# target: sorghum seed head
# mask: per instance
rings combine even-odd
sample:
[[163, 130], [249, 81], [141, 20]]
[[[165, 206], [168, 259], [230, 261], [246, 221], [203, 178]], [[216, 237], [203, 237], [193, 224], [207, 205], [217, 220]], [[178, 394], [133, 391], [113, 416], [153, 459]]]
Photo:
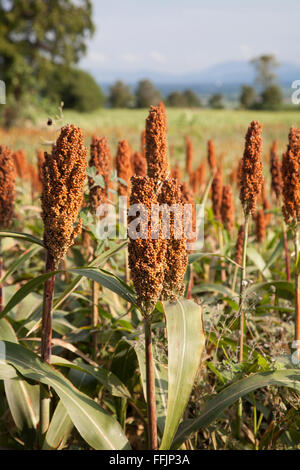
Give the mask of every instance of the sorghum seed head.
[[222, 204], [223, 184], [223, 176], [221, 167], [218, 167], [217, 171], [215, 173], [212, 184], [212, 202], [213, 212], [216, 220], [221, 221], [221, 208]]
[[[183, 281], [188, 262], [187, 254], [186, 241], [184, 230], [184, 209], [181, 197], [180, 185], [178, 181], [172, 178], [164, 180], [159, 197], [159, 202], [161, 205], [174, 206], [170, 214], [170, 237], [167, 241], [167, 245], [165, 257], [165, 271], [162, 295], [161, 296], [163, 300], [168, 300], [175, 301], [178, 297], [183, 295], [184, 291]], [[165, 221], [164, 210], [162, 214], [163, 221]], [[178, 222], [182, 225], [178, 227]]]
[[186, 150], [186, 172], [189, 176], [190, 175], [193, 173], [193, 145], [191, 140], [189, 136], [186, 136], [185, 138]]
[[124, 196], [125, 196], [129, 193], [129, 189], [131, 173], [131, 150], [127, 141], [125, 140], [121, 140], [118, 145], [117, 153], [116, 158], [116, 162], [117, 176], [127, 183], [126, 185], [119, 181], [118, 184], [118, 194]]
[[208, 160], [209, 166], [212, 171], [214, 171], [217, 165], [215, 149], [213, 141], [211, 139], [209, 140], [208, 141]]
[[12, 158], [13, 158], [17, 174], [17, 176], [23, 179], [27, 179], [29, 175], [28, 169], [28, 165], [25, 152], [22, 150], [17, 150], [12, 154]]
[[277, 143], [278, 142], [274, 141], [271, 150], [270, 154], [271, 156], [270, 160], [271, 182], [271, 187], [273, 191], [275, 194], [277, 200], [279, 199], [282, 193], [283, 182], [282, 179], [282, 164], [277, 154]]
[[101, 137], [93, 136], [91, 146], [91, 155], [89, 163], [89, 167], [95, 167], [97, 170], [97, 174], [102, 176], [104, 181], [104, 188], [101, 187], [95, 184], [93, 179], [91, 178], [88, 179], [90, 190], [90, 205], [92, 212], [96, 212], [98, 206], [106, 202], [108, 194], [108, 190], [110, 182], [110, 173], [112, 164], [111, 160], [111, 156], [107, 137]]
[[171, 170], [171, 177], [177, 180], [178, 181], [182, 180], [181, 179], [181, 170], [179, 164], [177, 163], [175, 167], [172, 169]]
[[287, 152], [283, 155], [282, 167], [283, 187], [283, 213], [286, 223], [289, 223], [293, 221], [296, 223], [300, 223], [300, 129], [290, 128], [289, 143], [287, 148]]
[[132, 166], [132, 171], [133, 175], [138, 176], [146, 176], [147, 172], [147, 162], [145, 156], [140, 152], [134, 152], [132, 156], [131, 162]]
[[221, 210], [221, 214], [222, 222], [225, 228], [230, 232], [232, 232], [234, 225], [234, 199], [232, 190], [230, 186], [226, 184], [223, 188], [222, 201]]
[[69, 247], [73, 245], [75, 239], [81, 229], [81, 221], [74, 229], [74, 224], [76, 220], [83, 201], [83, 188], [85, 180], [87, 161], [86, 163], [87, 150], [83, 144], [83, 135], [81, 129], [73, 125], [68, 125], [63, 127], [51, 154], [45, 153], [45, 161], [43, 167], [43, 189], [41, 198], [42, 206], [42, 216], [44, 223], [44, 242], [47, 249], [54, 259], [56, 263], [64, 257]]
[[264, 241], [266, 234], [266, 223], [264, 211], [265, 210], [261, 209], [257, 211], [255, 219], [256, 219], [256, 234], [257, 240], [260, 244], [261, 243]]
[[2, 145], [0, 147], [0, 228], [5, 229], [9, 227], [12, 223], [14, 215], [15, 191], [16, 170], [15, 168], [14, 161], [12, 157], [11, 152], [6, 146]]
[[145, 153], [146, 141], [146, 133], [145, 129], [144, 129], [141, 134], [141, 152], [143, 156], [144, 157], [145, 157]]
[[261, 137], [262, 125], [257, 121], [253, 121], [249, 127], [246, 136], [245, 147], [241, 171], [241, 179], [240, 198], [245, 214], [254, 214], [256, 208], [257, 198], [260, 194], [263, 181], [263, 177], [262, 170], [263, 166], [261, 157], [262, 149], [262, 141]]
[[[151, 237], [151, 209], [154, 204], [158, 204], [158, 200], [155, 191], [155, 181], [149, 177], [132, 176], [131, 182], [130, 206], [137, 204], [141, 204], [148, 210], [146, 233], [143, 233], [144, 238], [140, 238], [134, 239], [129, 236], [128, 253], [129, 251], [129, 264], [132, 279], [138, 298], [138, 303], [146, 316], [150, 315], [154, 308], [161, 294], [163, 288], [166, 241], [161, 238], [161, 233], [157, 240]], [[128, 227], [135, 217], [128, 216]]]
[[[187, 183], [183, 183], [180, 187], [181, 191], [181, 201], [184, 207], [185, 203], [186, 204], [191, 206], [192, 210], [192, 216], [191, 220], [185, 220], [184, 222], [185, 226], [185, 230], [187, 242], [189, 244], [195, 242], [196, 240], [195, 231], [196, 233], [196, 211], [195, 206], [194, 195], [192, 191], [188, 186]], [[188, 254], [192, 252], [192, 250], [188, 250]]]
[[38, 174], [39, 179], [41, 186], [43, 182], [43, 165], [45, 160], [44, 153], [42, 150], [38, 150], [37, 154], [37, 158]]
[[241, 225], [239, 228], [236, 244], [235, 249], [235, 260], [240, 266], [242, 263], [243, 248], [244, 236], [244, 225]]
[[166, 116], [164, 108], [160, 105], [158, 106], [151, 106], [149, 114], [146, 120], [146, 155], [148, 176], [154, 179], [156, 183], [165, 179], [169, 170], [168, 166], [167, 151], [166, 124]]

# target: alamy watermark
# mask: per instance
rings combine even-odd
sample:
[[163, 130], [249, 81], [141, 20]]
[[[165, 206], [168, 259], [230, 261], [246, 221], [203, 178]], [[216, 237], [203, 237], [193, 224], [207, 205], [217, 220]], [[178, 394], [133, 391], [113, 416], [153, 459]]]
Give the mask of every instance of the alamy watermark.
[[[108, 203], [99, 205], [96, 214], [98, 218], [96, 229], [97, 238], [103, 240], [113, 238], [126, 239], [127, 237], [133, 240], [142, 239], [148, 239], [157, 240], [158, 238], [167, 239], [173, 238], [178, 239], [186, 238], [188, 250], [198, 251], [202, 249], [204, 244], [204, 208], [203, 204], [196, 204], [193, 208], [193, 204], [174, 204], [170, 205], [164, 204], [152, 204], [150, 208], [142, 204], [135, 204], [128, 206], [128, 200], [126, 196], [119, 196], [118, 207]], [[116, 230], [121, 225], [124, 230]], [[126, 222], [129, 215], [130, 223]]]
[[294, 105], [299, 105], [300, 103], [300, 80], [294, 80], [291, 86], [292, 89], [295, 89], [291, 96], [291, 100]]
[[0, 80], [0, 104], [6, 104], [6, 86], [4, 81]]

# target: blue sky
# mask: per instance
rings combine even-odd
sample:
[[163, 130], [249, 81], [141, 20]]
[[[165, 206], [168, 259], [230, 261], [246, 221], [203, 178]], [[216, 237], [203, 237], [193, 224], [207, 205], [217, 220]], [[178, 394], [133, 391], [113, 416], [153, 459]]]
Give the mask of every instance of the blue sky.
[[218, 63], [235, 60], [247, 60], [262, 53], [274, 53], [280, 61], [295, 63], [300, 65], [300, 9], [299, 0], [143, 0], [93, 0], [94, 8], [94, 19], [97, 30], [88, 47], [88, 55], [81, 61], [81, 66], [90, 71], [98, 78], [105, 80], [124, 78], [138, 71], [150, 71], [178, 75], [201, 70]]

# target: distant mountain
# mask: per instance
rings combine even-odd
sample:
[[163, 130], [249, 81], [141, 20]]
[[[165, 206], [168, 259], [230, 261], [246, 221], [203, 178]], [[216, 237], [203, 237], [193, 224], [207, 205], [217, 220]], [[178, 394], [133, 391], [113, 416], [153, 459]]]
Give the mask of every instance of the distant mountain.
[[[183, 74], [161, 73], [148, 70], [144, 70], [128, 72], [116, 72], [110, 71], [109, 76], [104, 72], [96, 76], [104, 91], [107, 92], [110, 84], [118, 78], [131, 85], [132, 89], [134, 89], [138, 81], [147, 78], [153, 81], [165, 97], [173, 90], [184, 91], [187, 87], [192, 89], [203, 97], [207, 97], [214, 93], [218, 92], [227, 96], [229, 100], [234, 100], [238, 97], [242, 84], [254, 84], [255, 74], [254, 68], [248, 62], [242, 61], [231, 61], [222, 63], [194, 72]], [[289, 96], [291, 83], [295, 80], [300, 80], [300, 65], [286, 63], [282, 63], [276, 70], [277, 78], [284, 91], [284, 95]], [[109, 77], [117, 77], [112, 81]]]

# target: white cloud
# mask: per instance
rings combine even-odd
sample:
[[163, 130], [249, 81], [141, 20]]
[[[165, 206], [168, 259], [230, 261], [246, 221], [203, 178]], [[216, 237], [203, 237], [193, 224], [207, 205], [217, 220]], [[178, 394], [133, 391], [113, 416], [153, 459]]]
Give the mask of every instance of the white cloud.
[[241, 44], [240, 47], [240, 49], [243, 59], [248, 61], [253, 55], [251, 51], [251, 48], [246, 44]]
[[103, 64], [107, 63], [108, 59], [107, 58], [103, 53], [95, 51], [96, 50], [91, 50], [88, 55], [87, 57], [90, 63], [91, 62], [97, 63], [99, 64]]
[[161, 64], [166, 62], [166, 59], [164, 55], [157, 51], [151, 51], [150, 55], [152, 59], [156, 62]]
[[124, 54], [123, 53], [122, 58], [124, 61], [125, 62], [129, 64], [133, 64], [137, 62], [137, 59], [136, 55], [130, 52]]

